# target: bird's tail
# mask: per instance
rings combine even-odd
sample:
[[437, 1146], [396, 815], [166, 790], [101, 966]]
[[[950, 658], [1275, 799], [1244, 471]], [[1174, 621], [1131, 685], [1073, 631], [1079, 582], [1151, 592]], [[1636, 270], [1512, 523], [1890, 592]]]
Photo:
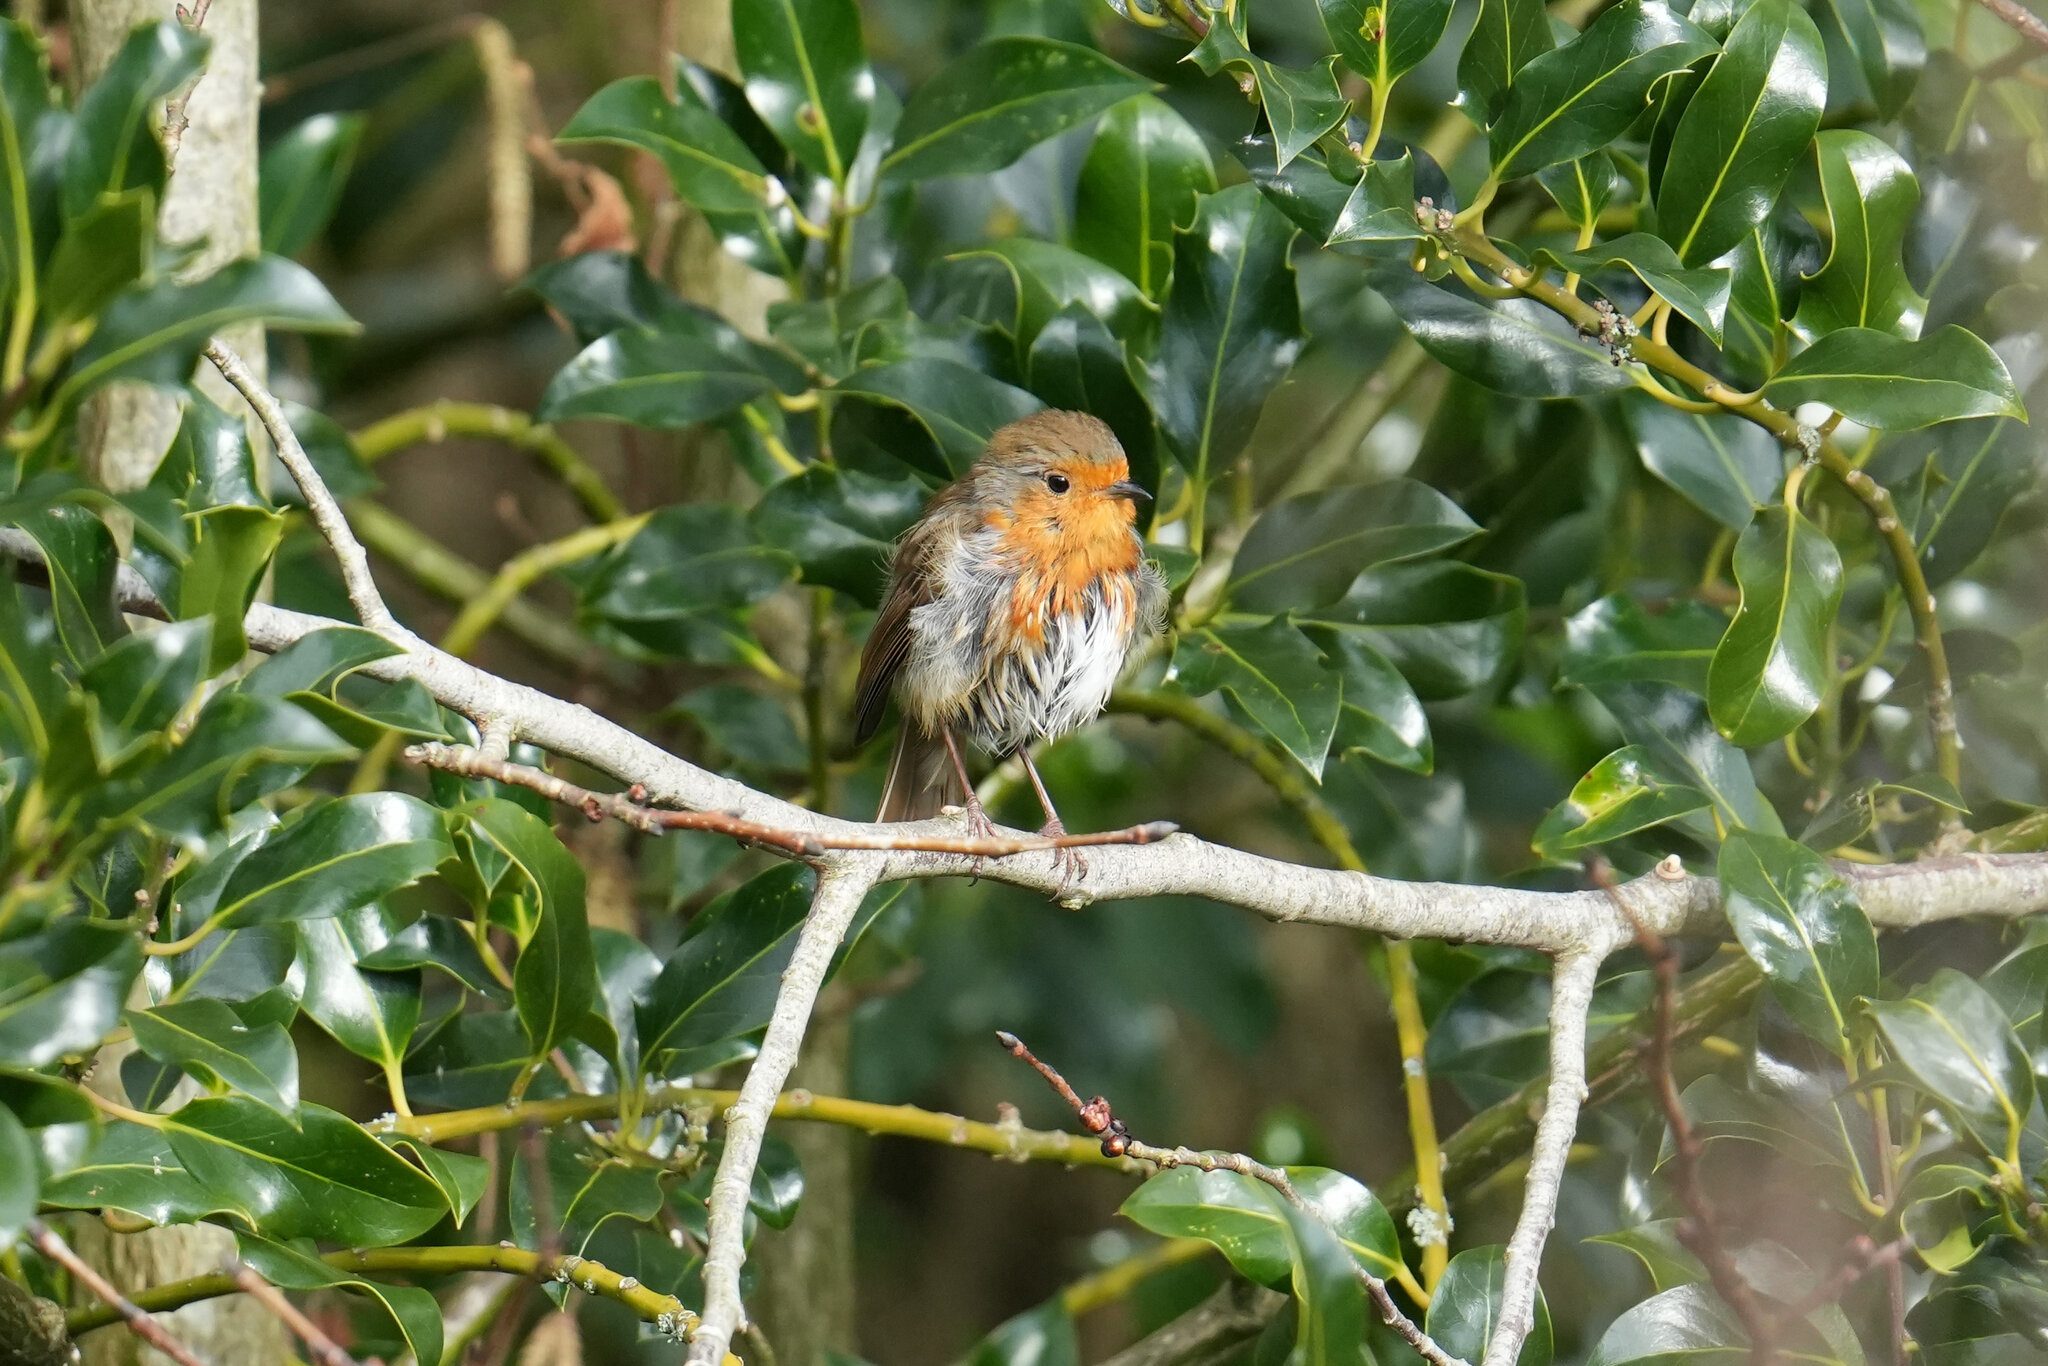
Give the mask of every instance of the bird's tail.
[[889, 765], [877, 821], [884, 822], [919, 820], [936, 815], [944, 805], [964, 805], [968, 797], [948, 756], [943, 738], [930, 733], [906, 717], [899, 732]]

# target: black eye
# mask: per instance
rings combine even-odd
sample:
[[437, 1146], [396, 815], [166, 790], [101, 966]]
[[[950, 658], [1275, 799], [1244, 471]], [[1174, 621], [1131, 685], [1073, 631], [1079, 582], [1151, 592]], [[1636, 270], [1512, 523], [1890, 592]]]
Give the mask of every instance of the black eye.
[[1049, 489], [1055, 494], [1063, 494], [1070, 489], [1070, 481], [1066, 475], [1056, 472], [1050, 472], [1045, 475], [1045, 481]]

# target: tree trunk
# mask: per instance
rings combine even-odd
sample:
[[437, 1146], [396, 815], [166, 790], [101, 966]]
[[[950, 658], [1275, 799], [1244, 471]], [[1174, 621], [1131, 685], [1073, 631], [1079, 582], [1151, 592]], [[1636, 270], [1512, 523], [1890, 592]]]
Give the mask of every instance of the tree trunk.
[[[258, 48], [256, 0], [213, 0], [204, 23], [213, 44], [208, 65], [185, 106], [188, 122], [160, 214], [160, 232], [171, 241], [206, 241], [190, 271], [200, 277], [259, 249], [257, 183]], [[108, 489], [132, 489], [148, 481], [177, 430], [180, 409], [174, 396], [137, 386], [120, 385], [100, 395], [81, 415], [80, 442], [86, 469]], [[236, 1250], [232, 1233], [209, 1223], [115, 1235], [95, 1220], [81, 1219], [74, 1233], [78, 1251], [125, 1291], [216, 1271]], [[188, 1306], [163, 1320], [174, 1336], [203, 1360], [220, 1366], [288, 1360], [292, 1348], [283, 1326], [252, 1299], [230, 1297]], [[103, 71], [135, 25], [174, 17], [175, 0], [76, 0], [71, 8], [80, 79], [87, 83]], [[161, 1366], [169, 1360], [116, 1327], [89, 1334], [82, 1343], [86, 1366]], [[264, 341], [260, 328], [239, 328], [222, 335], [260, 375], [265, 367]], [[107, 1049], [100, 1056], [93, 1084], [117, 1093], [121, 1049]], [[199, 385], [234, 413], [242, 401], [204, 364]]]

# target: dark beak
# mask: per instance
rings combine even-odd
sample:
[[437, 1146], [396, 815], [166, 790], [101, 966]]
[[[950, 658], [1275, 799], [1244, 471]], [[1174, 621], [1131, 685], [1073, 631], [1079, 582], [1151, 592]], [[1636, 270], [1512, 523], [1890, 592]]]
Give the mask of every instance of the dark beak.
[[1110, 485], [1107, 491], [1111, 496], [1127, 499], [1134, 503], [1140, 500], [1151, 501], [1153, 496], [1135, 481], [1127, 479], [1117, 481]]

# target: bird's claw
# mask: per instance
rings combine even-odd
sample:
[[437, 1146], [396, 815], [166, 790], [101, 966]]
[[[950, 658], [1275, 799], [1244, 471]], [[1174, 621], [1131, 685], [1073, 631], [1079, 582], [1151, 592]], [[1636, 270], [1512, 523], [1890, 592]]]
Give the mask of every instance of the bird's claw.
[[[1051, 899], [1056, 901], [1063, 900], [1075, 883], [1085, 880], [1088, 872], [1088, 860], [1078, 847], [1062, 846], [1052, 849], [1054, 870], [1059, 874], [1059, 883]], [[1060, 820], [1055, 816], [1042, 827], [1038, 833], [1045, 838], [1057, 839], [1065, 836], [1068, 832]]]
[[[991, 839], [997, 837], [998, 829], [978, 798], [970, 794], [963, 811], [965, 830], [968, 837], [978, 839]], [[970, 870], [970, 886], [978, 881], [984, 862], [983, 856], [975, 855]]]

